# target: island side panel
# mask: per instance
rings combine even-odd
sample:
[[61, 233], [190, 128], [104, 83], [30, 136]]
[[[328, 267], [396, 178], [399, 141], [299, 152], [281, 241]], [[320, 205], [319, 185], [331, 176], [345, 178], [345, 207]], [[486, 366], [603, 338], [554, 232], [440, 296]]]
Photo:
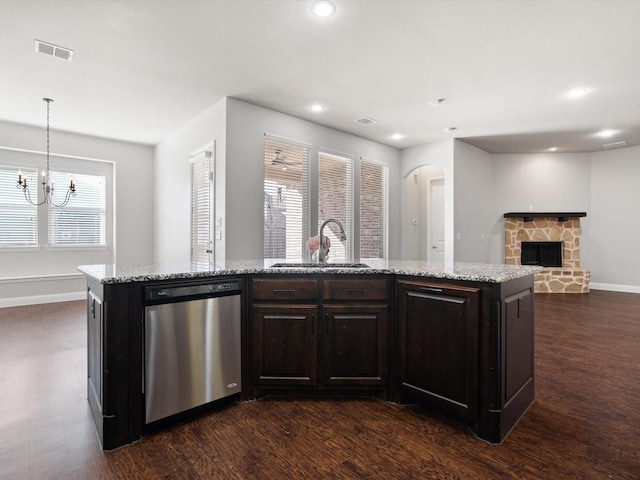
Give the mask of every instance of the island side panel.
[[485, 301], [483, 306], [480, 336], [479, 412], [476, 433], [479, 437], [494, 443], [500, 443], [515, 426], [528, 409], [535, 399], [534, 336], [534, 308], [533, 275], [498, 284], [484, 285]]
[[110, 450], [130, 443], [140, 438], [142, 431], [142, 351], [141, 347], [142, 329], [142, 309], [139, 296], [135, 297], [139, 301], [133, 301], [135, 292], [140, 292], [140, 287], [133, 283], [110, 284], [104, 285], [89, 277], [88, 282], [88, 374], [88, 399], [94, 421], [103, 449]]

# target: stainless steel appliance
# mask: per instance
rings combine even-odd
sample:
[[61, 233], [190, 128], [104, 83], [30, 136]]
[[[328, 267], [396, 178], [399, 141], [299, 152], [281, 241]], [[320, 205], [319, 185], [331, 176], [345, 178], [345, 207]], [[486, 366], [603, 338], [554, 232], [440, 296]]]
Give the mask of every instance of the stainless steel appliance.
[[145, 288], [145, 369], [144, 373], [145, 421], [148, 424], [217, 400], [239, 393], [241, 389], [241, 346], [240, 335], [242, 282], [239, 278], [214, 282], [149, 286]]

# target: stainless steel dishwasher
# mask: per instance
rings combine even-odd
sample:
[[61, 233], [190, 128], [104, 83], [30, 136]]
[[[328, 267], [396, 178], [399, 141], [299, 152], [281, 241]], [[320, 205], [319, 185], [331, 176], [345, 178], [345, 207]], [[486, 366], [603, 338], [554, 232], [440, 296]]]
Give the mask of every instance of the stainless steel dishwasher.
[[242, 279], [227, 279], [202, 283], [146, 286], [144, 290], [145, 314], [144, 392], [145, 398], [145, 423], [149, 424], [238, 393], [241, 389], [241, 343], [240, 336]]

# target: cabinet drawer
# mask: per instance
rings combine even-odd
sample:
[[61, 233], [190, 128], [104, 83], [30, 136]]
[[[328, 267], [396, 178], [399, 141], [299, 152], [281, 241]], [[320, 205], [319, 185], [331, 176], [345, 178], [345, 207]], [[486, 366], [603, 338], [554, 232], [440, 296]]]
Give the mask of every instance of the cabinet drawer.
[[323, 281], [323, 300], [379, 300], [388, 301], [388, 288], [386, 279], [328, 279]]
[[317, 289], [317, 280], [305, 278], [287, 278], [285, 279], [257, 278], [252, 279], [252, 296], [253, 300], [267, 300], [271, 301], [286, 300], [316, 300], [318, 296]]

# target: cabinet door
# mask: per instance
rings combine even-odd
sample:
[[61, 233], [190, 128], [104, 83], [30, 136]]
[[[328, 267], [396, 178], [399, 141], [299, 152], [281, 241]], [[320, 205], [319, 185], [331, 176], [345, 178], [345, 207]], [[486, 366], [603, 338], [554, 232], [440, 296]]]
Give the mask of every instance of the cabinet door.
[[317, 307], [312, 305], [280, 304], [276, 305], [261, 304], [252, 306], [250, 333], [252, 345], [251, 358], [252, 378], [254, 385], [267, 386], [313, 386], [317, 384]]
[[322, 328], [322, 349], [321, 372], [323, 384], [338, 386], [342, 385], [382, 387], [386, 386], [388, 375], [388, 353], [389, 349], [388, 316], [388, 305], [325, 305], [323, 309]]
[[103, 317], [102, 302], [101, 298], [89, 290], [87, 300], [87, 330], [88, 354], [87, 361], [88, 373], [87, 390], [88, 400], [101, 439], [103, 434], [102, 430], [103, 386]]
[[464, 418], [475, 418], [477, 409], [478, 349], [478, 289], [446, 284], [398, 281], [399, 319], [399, 347], [399, 379], [400, 391]]
[[505, 317], [504, 332], [502, 336], [503, 342], [502, 350], [503, 354], [502, 362], [504, 370], [504, 387], [501, 401], [504, 406], [529, 382], [533, 383], [534, 375], [534, 344], [533, 299], [530, 290], [526, 290], [515, 295], [506, 298], [504, 302]]

